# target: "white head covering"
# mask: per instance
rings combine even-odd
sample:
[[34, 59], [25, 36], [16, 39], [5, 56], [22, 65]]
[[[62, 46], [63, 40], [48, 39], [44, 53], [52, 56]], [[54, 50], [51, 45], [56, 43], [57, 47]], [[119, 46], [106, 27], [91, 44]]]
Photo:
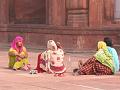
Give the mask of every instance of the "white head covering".
[[55, 40], [49, 40], [47, 44], [47, 49], [48, 49], [56, 51], [57, 50], [57, 46], [55, 42], [53, 41]]

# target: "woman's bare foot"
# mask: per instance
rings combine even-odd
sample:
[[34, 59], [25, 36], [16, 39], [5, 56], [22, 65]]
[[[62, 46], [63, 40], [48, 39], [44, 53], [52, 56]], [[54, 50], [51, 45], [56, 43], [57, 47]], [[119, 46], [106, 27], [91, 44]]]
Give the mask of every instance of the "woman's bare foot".
[[29, 63], [27, 66], [28, 70], [31, 70], [31, 67]]
[[17, 69], [15, 68], [12, 69], [15, 71], [17, 71]]
[[54, 74], [54, 77], [56, 77], [60, 74]]
[[64, 77], [64, 74], [62, 73], [57, 76], [61, 77]]
[[27, 71], [28, 69], [27, 65], [25, 65], [22, 69], [22, 70]]
[[83, 63], [80, 59], [78, 62], [78, 65], [79, 69], [82, 67]]
[[73, 76], [77, 76], [78, 74], [79, 69], [78, 68], [74, 68], [76, 69], [73, 69]]

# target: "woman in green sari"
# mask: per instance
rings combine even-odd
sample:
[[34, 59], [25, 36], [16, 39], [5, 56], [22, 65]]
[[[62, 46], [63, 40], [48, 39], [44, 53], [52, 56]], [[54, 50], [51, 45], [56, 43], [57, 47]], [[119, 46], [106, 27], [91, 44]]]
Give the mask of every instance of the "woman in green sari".
[[114, 74], [115, 70], [115, 66], [113, 60], [112, 61], [112, 56], [109, 52], [107, 48], [106, 43], [102, 41], [99, 41], [98, 44], [98, 48], [97, 52], [93, 55], [93, 57], [88, 60], [82, 65], [80, 65], [82, 66], [78, 68], [80, 69], [74, 69], [73, 72], [76, 73], [80, 74], [81, 75], [110, 75]]
[[23, 45], [23, 38], [19, 36], [17, 36], [13, 41], [11, 44], [11, 48], [10, 48], [8, 53], [9, 57], [9, 68], [11, 68], [15, 70], [19, 69], [23, 69], [26, 70], [30, 69], [30, 64], [28, 60], [28, 54], [26, 49]]

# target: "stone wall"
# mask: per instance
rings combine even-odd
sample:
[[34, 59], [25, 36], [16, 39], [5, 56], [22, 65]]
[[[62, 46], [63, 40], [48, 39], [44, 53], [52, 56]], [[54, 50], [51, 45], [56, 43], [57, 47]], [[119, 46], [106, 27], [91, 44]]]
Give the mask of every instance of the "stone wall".
[[96, 50], [96, 46], [98, 41], [103, 39], [104, 37], [108, 36], [112, 38], [114, 43], [118, 45], [119, 45], [119, 38], [120, 32], [119, 21], [116, 22], [114, 19], [114, 5], [115, 0], [0, 0], [0, 42], [9, 44], [15, 36], [20, 35], [24, 37], [25, 41], [25, 43], [28, 47], [38, 49], [42, 49], [46, 48], [46, 42], [50, 39], [61, 42], [65, 50], [72, 51], [85, 51]]

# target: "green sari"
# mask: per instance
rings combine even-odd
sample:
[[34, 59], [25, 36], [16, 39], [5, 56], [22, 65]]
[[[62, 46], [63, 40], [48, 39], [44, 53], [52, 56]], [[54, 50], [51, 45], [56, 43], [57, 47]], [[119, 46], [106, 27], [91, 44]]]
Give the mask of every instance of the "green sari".
[[115, 67], [114, 63], [112, 59], [112, 56], [107, 49], [99, 49], [95, 55], [94, 55], [99, 62], [104, 65], [108, 67], [112, 70], [113, 73], [115, 73]]
[[16, 69], [21, 68], [28, 64], [29, 64], [29, 62], [27, 52], [25, 47], [24, 47], [22, 52], [20, 53], [23, 57], [24, 55], [24, 58], [18, 61], [17, 58], [16, 54], [18, 53], [15, 49], [11, 48], [10, 49], [8, 53], [9, 59], [9, 66], [8, 64], [9, 68], [11, 68]]

